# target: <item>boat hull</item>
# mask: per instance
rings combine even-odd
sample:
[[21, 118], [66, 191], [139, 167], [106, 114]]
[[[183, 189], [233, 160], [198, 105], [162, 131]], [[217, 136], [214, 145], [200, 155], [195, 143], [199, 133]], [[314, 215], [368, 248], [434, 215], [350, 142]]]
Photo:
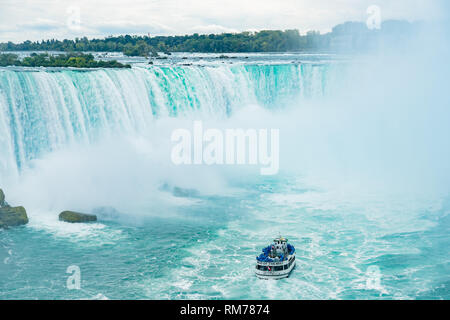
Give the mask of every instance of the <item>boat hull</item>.
[[295, 259], [288, 269], [279, 271], [265, 271], [257, 269], [255, 271], [256, 276], [260, 279], [270, 280], [269, 279], [277, 280], [289, 277], [290, 274], [295, 267], [296, 263]]

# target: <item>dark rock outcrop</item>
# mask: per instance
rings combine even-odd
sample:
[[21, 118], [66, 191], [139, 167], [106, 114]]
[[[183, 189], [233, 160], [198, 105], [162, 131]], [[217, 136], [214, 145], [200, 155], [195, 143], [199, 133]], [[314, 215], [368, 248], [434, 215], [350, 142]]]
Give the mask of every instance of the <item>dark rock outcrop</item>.
[[81, 213], [70, 211], [65, 211], [61, 213], [60, 212], [59, 219], [61, 221], [63, 221], [71, 223], [79, 223], [97, 221], [97, 216], [95, 215]]
[[6, 202], [6, 198], [4, 193], [2, 189], [0, 189], [0, 228], [7, 228], [9, 227], [23, 225], [28, 223], [28, 217], [25, 208], [20, 206], [18, 207], [12, 207]]
[[187, 189], [178, 187], [174, 187], [173, 190], [173, 195], [176, 197], [193, 197], [198, 196], [198, 191], [194, 189]]
[[21, 206], [17, 207], [12, 207], [6, 206], [1, 208], [0, 209], [0, 227], [7, 228], [7, 227], [23, 225], [28, 223], [28, 219], [27, 214], [25, 208]]
[[5, 197], [4, 193], [2, 189], [0, 189], [0, 207], [4, 207], [6, 203], [5, 201]]
[[168, 192], [170, 192], [176, 197], [197, 197], [200, 195], [198, 191], [194, 189], [180, 188], [182, 187], [172, 186], [167, 183], [163, 183], [165, 184], [161, 185], [160, 190]]

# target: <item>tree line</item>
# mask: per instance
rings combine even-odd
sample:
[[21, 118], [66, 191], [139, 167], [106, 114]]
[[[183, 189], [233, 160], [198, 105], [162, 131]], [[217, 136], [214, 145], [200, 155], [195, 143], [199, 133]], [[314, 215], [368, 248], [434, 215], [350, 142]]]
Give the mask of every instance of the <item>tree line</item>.
[[380, 30], [369, 30], [364, 23], [356, 22], [347, 22], [334, 27], [331, 33], [322, 34], [317, 31], [310, 31], [303, 35], [297, 30], [267, 30], [256, 32], [249, 32], [200, 35], [196, 33], [192, 35], [176, 36], [145, 36], [133, 35], [110, 36], [103, 39], [88, 39], [88, 37], [60, 40], [25, 41], [17, 44], [12, 42], [0, 43], [0, 51], [55, 51], [78, 52], [121, 52], [129, 56], [157, 56], [159, 51], [168, 54], [172, 52], [192, 52], [215, 53], [238, 52], [281, 52], [304, 51], [332, 51], [340, 48], [357, 49], [366, 49], [370, 47], [370, 43], [377, 39], [382, 35], [393, 34], [397, 37], [409, 36], [414, 29], [414, 25], [404, 21], [395, 21], [391, 20], [383, 23]]
[[63, 67], [86, 68], [131, 68], [131, 65], [119, 63], [115, 60], [105, 61], [99, 60], [95, 60], [93, 54], [74, 53], [51, 55], [47, 53], [40, 53], [42, 54], [33, 53], [29, 56], [22, 59], [21, 60], [17, 54], [10, 53], [0, 54], [0, 67], [11, 66], [40, 67]]

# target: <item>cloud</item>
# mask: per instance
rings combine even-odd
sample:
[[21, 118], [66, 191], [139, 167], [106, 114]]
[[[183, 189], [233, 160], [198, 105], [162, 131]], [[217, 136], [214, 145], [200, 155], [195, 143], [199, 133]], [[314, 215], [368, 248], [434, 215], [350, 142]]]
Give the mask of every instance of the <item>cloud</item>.
[[12, 32], [35, 31], [51, 31], [59, 29], [65, 26], [56, 21], [44, 19], [36, 19], [35, 21], [26, 23], [13, 25], [7, 24], [0, 25], [0, 31], [5, 32]]
[[155, 34], [167, 34], [175, 31], [174, 29], [162, 24], [156, 22], [152, 23], [137, 23], [132, 21], [120, 20], [116, 20], [92, 25], [90, 29], [96, 30], [98, 33], [107, 35], [122, 34], [148, 34], [146, 33]]
[[34, 21], [21, 24], [18, 24], [16, 29], [19, 30], [27, 30], [46, 31], [50, 31], [59, 29], [64, 27], [64, 24], [61, 23], [53, 20], [39, 18]]
[[229, 28], [219, 25], [212, 24], [210, 25], [203, 25], [195, 26], [189, 29], [190, 33], [208, 34], [215, 33], [235, 33], [240, 31], [237, 29]]
[[[101, 37], [113, 34], [146, 34], [161, 35], [174, 34], [232, 32], [248, 30], [275, 29], [298, 29], [303, 33], [309, 30], [329, 31], [334, 25], [347, 21], [364, 21], [367, 17], [366, 8], [373, 4], [374, 0], [277, 0], [126, 0], [76, 0], [0, 0], [0, 17], [1, 25], [0, 41], [11, 41], [36, 40], [54, 38], [72, 38], [81, 36], [94, 37]], [[440, 11], [442, 0], [376, 0], [376, 4], [381, 8], [382, 19], [406, 19], [410, 20], [425, 19], [434, 19]], [[68, 22], [72, 15], [79, 10], [81, 28], [77, 30], [68, 27]]]

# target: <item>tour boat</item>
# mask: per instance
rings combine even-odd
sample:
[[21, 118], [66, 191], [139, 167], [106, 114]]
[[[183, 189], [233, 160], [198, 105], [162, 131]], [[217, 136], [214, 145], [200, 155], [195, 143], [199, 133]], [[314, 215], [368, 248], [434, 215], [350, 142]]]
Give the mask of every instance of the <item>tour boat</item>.
[[255, 272], [257, 277], [263, 279], [280, 279], [288, 277], [295, 266], [295, 247], [288, 243], [288, 239], [280, 237], [275, 239], [274, 238], [274, 243], [263, 249], [261, 254], [256, 259], [256, 268]]

